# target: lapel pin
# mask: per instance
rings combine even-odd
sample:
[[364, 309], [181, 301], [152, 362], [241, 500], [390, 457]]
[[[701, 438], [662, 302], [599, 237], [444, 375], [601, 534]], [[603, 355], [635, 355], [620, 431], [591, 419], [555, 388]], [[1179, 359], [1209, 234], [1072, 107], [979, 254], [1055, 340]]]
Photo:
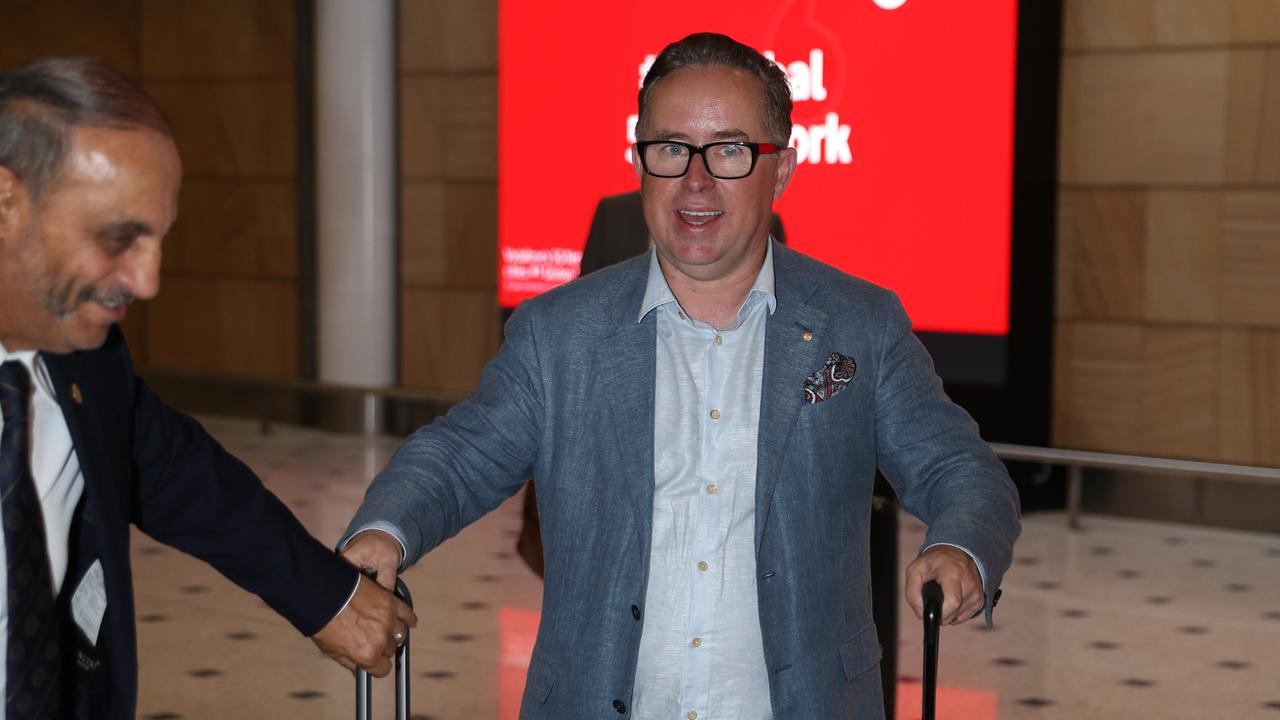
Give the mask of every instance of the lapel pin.
[[805, 330], [802, 337], [805, 342], [813, 341], [812, 340], [814, 336], [812, 331]]
[[83, 396], [78, 384], [72, 383], [70, 387], [71, 395], [73, 402], [78, 405], [83, 403]]

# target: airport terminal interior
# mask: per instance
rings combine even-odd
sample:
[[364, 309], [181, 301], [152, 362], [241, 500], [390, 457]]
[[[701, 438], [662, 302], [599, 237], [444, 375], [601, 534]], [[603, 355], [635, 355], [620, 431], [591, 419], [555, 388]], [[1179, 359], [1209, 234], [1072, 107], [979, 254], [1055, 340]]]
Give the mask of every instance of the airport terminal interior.
[[[1280, 662], [1280, 536], [1086, 514], [1080, 531], [1069, 530], [1062, 512], [1027, 514], [991, 631], [976, 621], [942, 629], [937, 717], [958, 720], [1032, 719], [1103, 720], [1126, 718], [1267, 720], [1280, 717], [1280, 689], [1274, 670]], [[354, 679], [256, 599], [227, 582], [206, 565], [138, 535], [134, 548], [140, 652], [140, 717], [150, 720], [228, 717], [351, 718], [355, 708]], [[406, 574], [420, 622], [410, 641], [412, 718], [515, 720], [538, 621], [542, 584], [514, 552], [522, 514], [518, 496], [430, 554]], [[202, 419], [217, 438], [251, 465], [319, 538], [335, 543], [358, 504], [371, 473], [385, 463], [400, 441], [275, 425], [266, 436], [256, 421], [211, 417]], [[897, 719], [919, 718], [922, 630], [902, 604]], [[904, 567], [924, 536], [921, 524], [903, 519], [900, 548]], [[392, 716], [393, 691], [388, 678], [375, 683], [375, 717]]]
[[[578, 274], [578, 262], [619, 260], [581, 252], [609, 207], [639, 214], [633, 151], [638, 76], [686, 18], [773, 48], [797, 94], [793, 140], [804, 153], [789, 195], [775, 204], [775, 237], [850, 271], [897, 290], [954, 397], [977, 417], [985, 440], [1047, 452], [1064, 449], [1106, 454], [1069, 484], [1067, 465], [1017, 464], [1024, 525], [990, 631], [977, 621], [942, 630], [937, 716], [946, 720], [1280, 720], [1280, 0], [652, 0], [647, 5], [564, 0], [0, 0], [0, 72], [51, 54], [101, 57], [151, 94], [170, 124], [183, 165], [179, 220], [165, 241], [158, 298], [133, 304], [121, 326], [139, 376], [246, 462], [324, 544], [336, 544], [372, 479], [407, 435], [474, 391], [515, 304]], [[265, 606], [202, 563], [134, 531], [132, 549], [139, 659], [138, 717], [150, 720], [229, 718], [352, 718], [355, 679]], [[523, 500], [519, 493], [406, 572], [421, 623], [411, 638], [411, 717], [420, 720], [516, 720], [539, 618], [543, 584], [517, 552]], [[900, 593], [896, 720], [921, 718], [922, 629]], [[896, 530], [899, 575], [919, 550], [925, 527], [904, 513]], [[391, 717], [392, 687], [376, 682], [374, 717]], [[337, 133], [346, 121], [361, 122], [366, 145]], [[628, 225], [647, 248], [643, 218]]]

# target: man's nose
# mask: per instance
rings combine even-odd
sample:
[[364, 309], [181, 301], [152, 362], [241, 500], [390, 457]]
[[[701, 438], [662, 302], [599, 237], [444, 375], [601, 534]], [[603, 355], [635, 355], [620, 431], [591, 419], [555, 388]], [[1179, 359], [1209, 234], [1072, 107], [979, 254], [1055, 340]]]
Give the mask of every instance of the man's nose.
[[140, 239], [124, 256], [118, 273], [123, 287], [138, 299], [149, 300], [157, 295], [159, 288], [159, 278], [161, 259], [161, 248], [159, 239]]
[[692, 190], [699, 190], [710, 186], [715, 183], [715, 178], [710, 174], [705, 153], [700, 153], [696, 156], [691, 158], [689, 167], [683, 178], [686, 187]]

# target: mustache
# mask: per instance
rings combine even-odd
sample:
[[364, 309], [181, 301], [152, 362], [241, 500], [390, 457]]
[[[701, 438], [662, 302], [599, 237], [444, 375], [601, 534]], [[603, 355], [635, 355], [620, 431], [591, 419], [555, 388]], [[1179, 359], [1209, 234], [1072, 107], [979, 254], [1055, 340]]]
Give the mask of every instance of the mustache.
[[73, 286], [68, 282], [56, 296], [62, 298], [61, 302], [56, 301], [48, 303], [49, 308], [56, 317], [65, 317], [71, 314], [82, 304], [86, 302], [94, 302], [111, 307], [133, 302], [136, 298], [134, 294], [120, 287], [105, 288], [97, 286], [89, 286], [76, 293]]

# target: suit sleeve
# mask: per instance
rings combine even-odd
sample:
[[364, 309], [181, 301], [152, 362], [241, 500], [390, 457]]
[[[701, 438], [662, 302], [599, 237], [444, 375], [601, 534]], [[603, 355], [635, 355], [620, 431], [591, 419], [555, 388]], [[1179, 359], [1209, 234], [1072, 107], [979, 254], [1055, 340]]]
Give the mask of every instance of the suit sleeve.
[[357, 581], [357, 572], [311, 535], [281, 501], [269, 491], [249, 468], [228, 453], [193, 419], [164, 405], [141, 379], [134, 377], [129, 365], [132, 388], [133, 523], [150, 536], [205, 561], [237, 585], [256, 594], [306, 636], [323, 628], [343, 607]]
[[946, 396], [928, 353], [911, 331], [910, 321], [896, 296], [889, 294], [886, 304], [882, 348], [876, 392], [876, 440], [879, 466], [898, 494], [906, 510], [929, 525], [924, 545], [945, 544], [960, 546], [974, 555], [985, 569], [988, 624], [995, 592], [1012, 560], [1012, 546], [1020, 531], [1018, 495], [1005, 467], [979, 435], [977, 424]]
[[378, 521], [390, 522], [403, 533], [406, 566], [512, 496], [532, 474], [540, 450], [544, 405], [535, 334], [527, 303], [516, 309], [506, 327], [506, 340], [496, 356], [484, 368], [477, 390], [439, 419], [411, 435], [372, 482], [362, 504], [348, 528], [347, 535]]

